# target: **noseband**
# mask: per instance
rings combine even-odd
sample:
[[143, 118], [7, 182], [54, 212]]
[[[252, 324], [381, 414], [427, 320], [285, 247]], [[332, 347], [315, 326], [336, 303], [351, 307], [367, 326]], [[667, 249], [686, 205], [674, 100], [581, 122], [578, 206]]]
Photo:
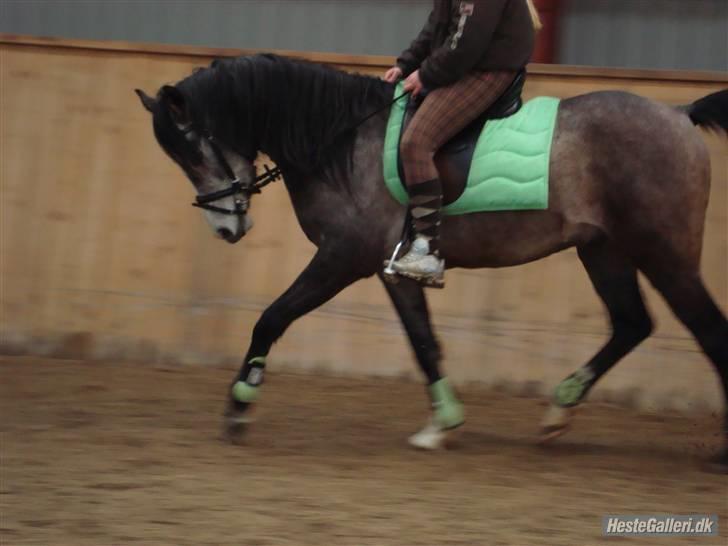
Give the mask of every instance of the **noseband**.
[[[249, 200], [252, 194], [261, 193], [261, 188], [282, 177], [281, 170], [277, 167], [270, 169], [268, 165], [264, 165], [264, 173], [256, 176], [251, 183], [243, 184], [233, 171], [217, 143], [211, 135], [205, 135], [207, 140], [218, 162], [222, 165], [229, 187], [225, 189], [197, 196], [192, 206], [223, 214], [243, 216], [248, 208]], [[233, 195], [235, 208], [229, 209], [210, 204], [216, 201]]]

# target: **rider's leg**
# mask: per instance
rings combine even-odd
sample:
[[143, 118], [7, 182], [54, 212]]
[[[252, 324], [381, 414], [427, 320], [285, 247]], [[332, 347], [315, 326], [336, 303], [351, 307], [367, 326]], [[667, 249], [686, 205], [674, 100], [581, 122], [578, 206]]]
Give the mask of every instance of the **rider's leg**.
[[395, 269], [402, 274], [425, 280], [441, 276], [445, 265], [439, 256], [439, 231], [442, 200], [442, 188], [434, 161], [434, 155], [439, 148], [469, 124], [497, 100], [516, 76], [514, 72], [473, 72], [450, 86], [437, 88], [429, 93], [420, 106], [402, 138], [401, 150], [406, 182], [411, 200], [410, 205], [416, 237], [410, 252], [394, 264]]

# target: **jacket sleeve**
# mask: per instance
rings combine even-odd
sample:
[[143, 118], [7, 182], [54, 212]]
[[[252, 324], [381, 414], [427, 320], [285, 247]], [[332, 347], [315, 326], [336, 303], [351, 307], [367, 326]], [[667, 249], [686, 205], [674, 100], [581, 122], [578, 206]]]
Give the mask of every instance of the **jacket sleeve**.
[[432, 10], [425, 25], [415, 40], [410, 45], [397, 59], [396, 64], [403, 72], [404, 77], [406, 77], [420, 67], [421, 63], [427, 58], [431, 51], [431, 43], [436, 24], [435, 10]]
[[477, 64], [486, 51], [503, 14], [506, 3], [513, 0], [490, 0], [483, 2], [474, 0], [469, 2], [460, 2], [460, 16], [457, 29], [453, 35], [449, 36], [443, 45], [431, 53], [427, 59], [423, 61], [420, 70], [420, 77], [426, 89], [448, 85], [460, 79]]

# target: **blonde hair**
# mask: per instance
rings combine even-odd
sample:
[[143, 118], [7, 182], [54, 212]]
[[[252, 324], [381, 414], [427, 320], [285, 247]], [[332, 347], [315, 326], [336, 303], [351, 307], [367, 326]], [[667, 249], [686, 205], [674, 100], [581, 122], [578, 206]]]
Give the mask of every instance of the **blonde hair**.
[[526, 0], [529, 10], [533, 24], [535, 30], [541, 30], [543, 27], [538, 11], [533, 3], [533, 0]]

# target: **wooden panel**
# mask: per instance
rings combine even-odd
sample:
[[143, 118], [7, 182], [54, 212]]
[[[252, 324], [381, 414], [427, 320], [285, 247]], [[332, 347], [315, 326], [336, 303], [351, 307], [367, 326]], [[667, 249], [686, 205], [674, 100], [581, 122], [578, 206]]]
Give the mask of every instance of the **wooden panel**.
[[[202, 62], [211, 58], [255, 54], [258, 50], [206, 47], [118, 41], [106, 41], [45, 37], [0, 33], [0, 44], [45, 46], [60, 49], [131, 53], [143, 53], [190, 57], [203, 57]], [[635, 79], [642, 80], [707, 82], [711, 84], [728, 83], [728, 72], [660, 70], [542, 64], [530, 64], [529, 73], [554, 76], [587, 77], [606, 79]], [[395, 61], [393, 57], [373, 55], [359, 55], [319, 52], [308, 52], [285, 50], [273, 50], [277, 54], [316, 62], [345, 67], [351, 70], [360, 67], [373, 67], [376, 71], [389, 66]]]
[[[238, 363], [258, 315], [297, 275], [313, 254], [313, 246], [302, 236], [282, 185], [272, 185], [253, 202], [254, 231], [235, 248], [213, 239], [199, 212], [188, 206], [193, 191], [155, 143], [149, 119], [132, 90], [137, 86], [153, 93], [162, 83], [175, 82], [209, 58], [180, 48], [138, 51], [113, 43], [102, 49], [35, 41], [30, 46], [4, 35], [0, 49], [0, 244], [0, 312], [3, 350], [92, 358], [138, 359], [150, 362]], [[541, 261], [514, 269], [448, 272], [448, 289], [430, 294], [433, 313], [447, 355], [445, 367], [457, 381], [478, 381], [516, 391], [544, 392], [592, 355], [607, 336], [604, 312], [572, 250]], [[344, 292], [332, 302], [294, 325], [272, 353], [271, 367], [348, 373], [418, 376], [398, 322], [377, 280], [366, 280]], [[659, 324], [657, 334], [610, 375], [594, 396], [650, 408], [703, 409], [721, 404], [714, 374], [692, 340], [648, 286], [646, 292]], [[663, 80], [653, 73], [578, 71], [574, 69], [533, 67], [525, 95], [570, 96], [599, 89], [625, 89], [672, 104], [687, 103], [727, 85], [723, 79], [691, 74], [670, 74]], [[728, 162], [725, 141], [706, 136], [713, 158], [713, 186], [705, 239], [704, 270], [707, 283], [724, 310], [728, 299]], [[381, 73], [392, 60], [330, 57], [325, 61], [362, 72]]]

